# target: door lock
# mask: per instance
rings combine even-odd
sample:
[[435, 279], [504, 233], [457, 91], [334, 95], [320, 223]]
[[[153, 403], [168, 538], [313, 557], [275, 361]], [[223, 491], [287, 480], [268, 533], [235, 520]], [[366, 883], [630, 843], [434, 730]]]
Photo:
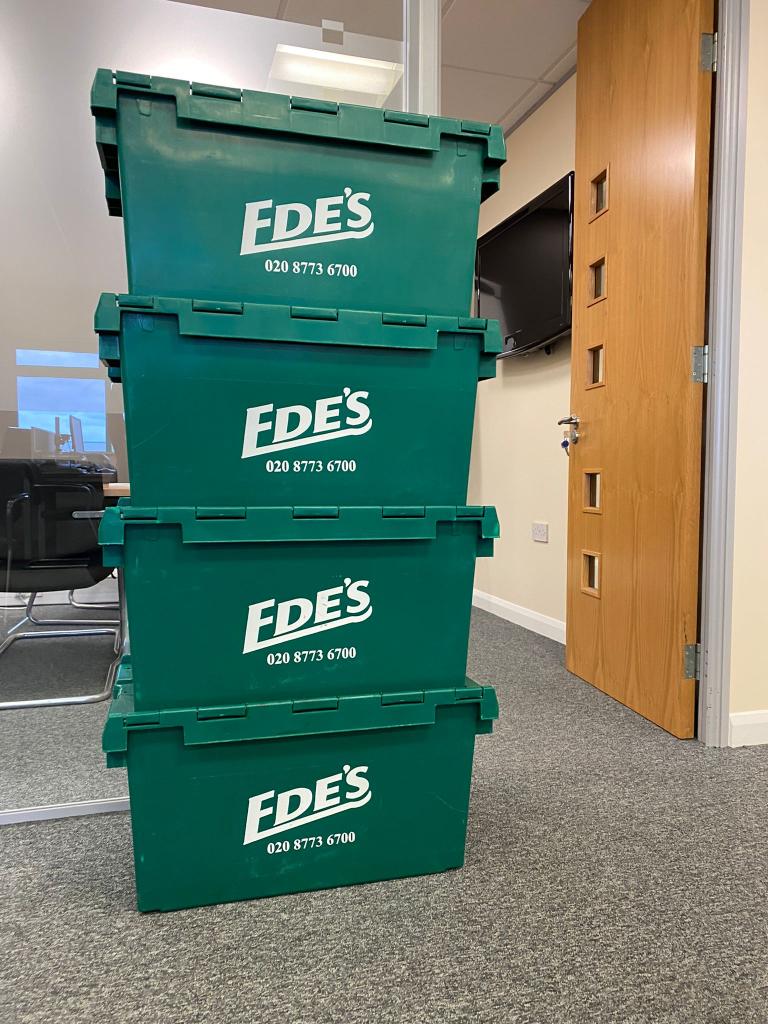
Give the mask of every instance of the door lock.
[[561, 446], [568, 455], [570, 446], [578, 443], [580, 436], [578, 429], [580, 421], [578, 416], [572, 414], [558, 421], [558, 425], [567, 427], [568, 429], [564, 430]]

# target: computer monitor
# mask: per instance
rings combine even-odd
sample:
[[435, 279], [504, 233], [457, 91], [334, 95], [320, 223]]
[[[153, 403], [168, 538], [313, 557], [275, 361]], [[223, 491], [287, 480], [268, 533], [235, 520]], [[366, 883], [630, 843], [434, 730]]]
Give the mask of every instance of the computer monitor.
[[85, 452], [83, 434], [83, 429], [81, 420], [77, 417], [70, 415], [69, 420], [70, 431], [72, 451], [80, 453]]
[[128, 467], [125, 422], [123, 413], [107, 413], [107, 447], [111, 457], [110, 461], [115, 465], [118, 471], [118, 480], [127, 482], [129, 478]]

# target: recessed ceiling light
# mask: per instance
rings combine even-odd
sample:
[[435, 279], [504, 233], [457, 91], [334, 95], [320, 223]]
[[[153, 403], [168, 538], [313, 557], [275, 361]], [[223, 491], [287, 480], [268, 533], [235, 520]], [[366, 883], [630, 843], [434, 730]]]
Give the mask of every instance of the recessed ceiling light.
[[322, 98], [357, 100], [378, 106], [382, 106], [403, 75], [403, 64], [344, 54], [327, 52], [284, 44], [277, 44], [270, 73], [270, 80], [288, 87], [288, 91], [296, 91], [293, 86], [300, 86], [306, 95]]

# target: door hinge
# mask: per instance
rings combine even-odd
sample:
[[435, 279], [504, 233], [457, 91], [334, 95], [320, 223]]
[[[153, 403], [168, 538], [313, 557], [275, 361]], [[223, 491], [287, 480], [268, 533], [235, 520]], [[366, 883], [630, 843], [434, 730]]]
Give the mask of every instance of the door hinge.
[[702, 346], [694, 346], [692, 349], [691, 380], [700, 383], [708, 383], [708, 356], [709, 352], [708, 345]]
[[700, 65], [702, 70], [712, 72], [717, 72], [718, 42], [718, 35], [715, 31], [714, 33], [702, 33], [700, 47]]
[[701, 662], [702, 652], [700, 643], [693, 643], [684, 646], [683, 669], [683, 675], [685, 679], [701, 680]]

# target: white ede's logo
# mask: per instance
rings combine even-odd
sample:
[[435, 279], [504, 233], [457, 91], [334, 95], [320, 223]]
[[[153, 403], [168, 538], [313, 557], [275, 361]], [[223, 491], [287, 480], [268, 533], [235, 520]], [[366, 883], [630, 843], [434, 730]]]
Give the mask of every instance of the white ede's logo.
[[263, 253], [302, 246], [326, 243], [348, 239], [359, 239], [371, 235], [374, 230], [373, 214], [368, 205], [372, 194], [365, 192], [355, 192], [349, 187], [345, 187], [341, 195], [318, 198], [313, 207], [300, 202], [275, 205], [273, 198], [246, 203], [240, 255]]
[[274, 789], [249, 798], [243, 846], [329, 816], [362, 807], [370, 801], [372, 795], [369, 781], [365, 776], [369, 767], [344, 765], [342, 772], [317, 780], [312, 788], [299, 787], [276, 794]]
[[242, 453], [243, 459], [334, 439], [366, 433], [372, 426], [371, 412], [367, 403], [369, 391], [354, 391], [345, 386], [341, 394], [316, 400], [314, 406], [294, 405], [275, 408], [274, 404], [267, 404], [247, 409]]
[[343, 626], [361, 622], [368, 618], [372, 612], [371, 598], [367, 591], [369, 580], [353, 580], [345, 578], [342, 585], [319, 591], [314, 599], [299, 597], [277, 603], [274, 598], [249, 606], [245, 635], [243, 654], [267, 648], [299, 638]]

